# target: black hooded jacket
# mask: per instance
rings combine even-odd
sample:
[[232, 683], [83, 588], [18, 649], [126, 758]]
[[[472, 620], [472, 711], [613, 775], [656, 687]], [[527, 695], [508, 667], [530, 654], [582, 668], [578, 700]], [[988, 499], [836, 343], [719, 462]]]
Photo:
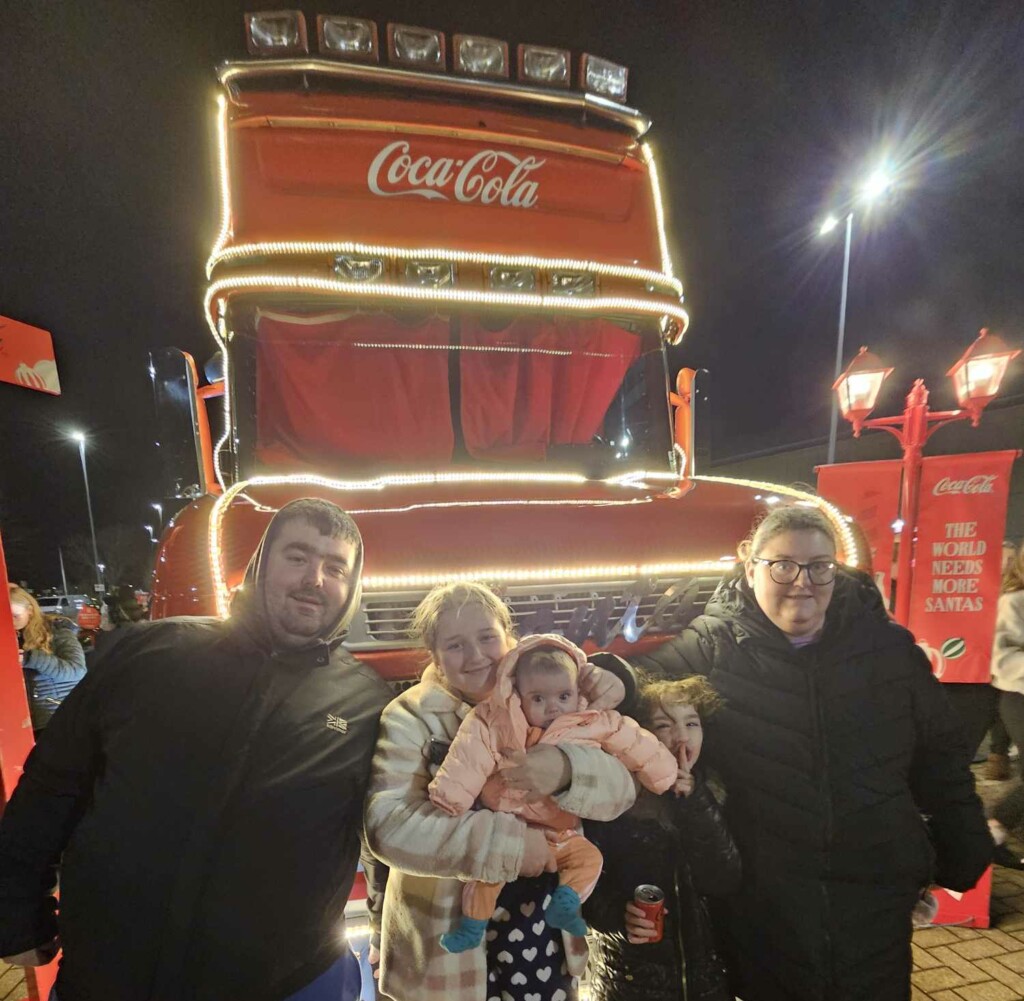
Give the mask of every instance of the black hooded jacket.
[[[359, 602], [358, 575], [341, 618], [305, 649], [274, 651], [262, 613], [260, 554], [272, 539], [281, 514], [271, 523], [248, 572], [244, 603], [229, 620], [172, 619], [127, 627], [61, 707], [31, 756], [0, 825], [0, 956], [39, 946], [59, 931], [65, 949], [57, 984], [61, 1001], [274, 1001], [288, 996], [324, 971], [343, 950], [342, 913], [355, 874], [364, 793], [381, 710], [392, 694], [380, 677], [342, 650], [341, 637]], [[61, 862], [61, 906], [55, 918], [51, 871]]]
[[866, 574], [843, 570], [838, 576], [821, 639], [798, 649], [764, 615], [740, 572], [722, 584], [702, 615], [684, 633], [637, 663], [659, 675], [707, 674], [726, 705], [709, 720], [704, 755], [726, 783], [726, 819], [742, 854], [743, 886], [730, 904], [722, 941], [739, 992], [746, 1001], [903, 1001], [909, 994], [911, 909], [920, 889], [933, 881], [961, 892], [974, 885], [991, 858], [991, 841], [974, 788], [960, 725], [910, 633], [887, 618], [876, 588]]

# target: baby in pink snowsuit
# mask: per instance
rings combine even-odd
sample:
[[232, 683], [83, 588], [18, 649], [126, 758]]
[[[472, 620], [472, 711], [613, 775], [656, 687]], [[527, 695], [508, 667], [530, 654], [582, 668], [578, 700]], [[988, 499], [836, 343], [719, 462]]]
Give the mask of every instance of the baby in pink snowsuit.
[[[593, 891], [603, 863], [599, 849], [581, 835], [579, 818], [563, 810], [551, 796], [529, 805], [503, 783], [498, 770], [507, 756], [539, 743], [554, 744], [572, 742], [596, 745], [618, 758], [646, 787], [659, 794], [674, 785], [678, 768], [675, 758], [653, 735], [613, 710], [588, 710], [578, 691], [579, 676], [590, 669], [584, 653], [570, 641], [554, 634], [526, 637], [499, 664], [494, 691], [465, 717], [440, 769], [427, 789], [433, 803], [453, 816], [465, 813], [480, 798], [485, 808], [518, 814], [531, 824], [545, 829], [559, 875], [559, 883], [544, 911], [548, 925], [582, 936], [588, 931], [580, 913], [581, 902]], [[480, 944], [504, 883], [467, 882], [463, 892], [463, 918], [458, 928], [441, 936], [441, 944], [448, 952], [460, 952]]]

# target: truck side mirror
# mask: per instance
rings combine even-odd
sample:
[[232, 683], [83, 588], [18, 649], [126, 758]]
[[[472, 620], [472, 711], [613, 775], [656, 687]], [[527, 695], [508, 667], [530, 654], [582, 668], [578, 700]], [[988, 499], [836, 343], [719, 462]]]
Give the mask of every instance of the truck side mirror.
[[680, 459], [680, 478], [684, 480], [697, 474], [698, 467], [704, 472], [710, 461], [709, 385], [710, 373], [705, 369], [681, 368], [677, 374], [675, 392], [670, 393], [670, 402], [674, 408], [674, 448]]
[[162, 478], [161, 496], [189, 500], [206, 493], [219, 491], [213, 470], [211, 438], [205, 406], [201, 406], [197, 395], [198, 379], [194, 359], [188, 353], [169, 347], [151, 352], [149, 369], [153, 387], [157, 436], [156, 443], [161, 452]]

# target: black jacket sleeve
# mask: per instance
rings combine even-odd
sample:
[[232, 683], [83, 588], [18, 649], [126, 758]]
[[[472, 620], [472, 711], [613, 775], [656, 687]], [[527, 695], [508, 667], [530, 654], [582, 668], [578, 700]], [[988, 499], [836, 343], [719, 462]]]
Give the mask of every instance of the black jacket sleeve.
[[915, 644], [910, 654], [919, 663], [912, 679], [917, 742], [910, 777], [910, 785], [916, 804], [926, 816], [936, 853], [935, 883], [956, 891], [965, 891], [973, 887], [991, 860], [993, 844], [967, 763], [969, 755], [965, 746], [960, 722], [946, 699], [940, 683], [934, 678], [924, 653]]
[[0, 955], [13, 955], [42, 945], [52, 940], [56, 934], [55, 868], [90, 796], [100, 765], [100, 745], [92, 711], [95, 684], [89, 675], [66, 698], [26, 761], [25, 769], [0, 821]]
[[700, 896], [725, 896], [737, 892], [741, 879], [741, 864], [739, 852], [726, 825], [722, 812], [704, 780], [697, 775], [694, 789], [689, 797], [679, 799], [676, 810], [683, 856], [688, 864], [694, 889]]
[[[707, 630], [701, 627], [699, 620], [684, 631], [648, 653], [630, 658], [629, 665], [632, 671], [631, 683], [627, 685], [627, 695], [619, 710], [624, 715], [635, 716], [637, 708], [636, 692], [644, 677], [656, 680], [674, 680], [698, 674], [710, 674], [713, 660], [713, 641]], [[596, 663], [593, 655], [590, 659]]]

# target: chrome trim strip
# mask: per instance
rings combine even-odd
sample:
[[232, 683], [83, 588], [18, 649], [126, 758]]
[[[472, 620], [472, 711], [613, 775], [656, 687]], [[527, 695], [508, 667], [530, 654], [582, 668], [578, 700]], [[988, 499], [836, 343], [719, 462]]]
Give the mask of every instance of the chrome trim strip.
[[360, 80], [412, 89], [459, 95], [482, 99], [495, 98], [578, 111], [581, 115], [592, 114], [630, 130], [638, 140], [651, 128], [651, 119], [637, 110], [595, 95], [537, 88], [501, 81], [495, 81], [397, 69], [389, 67], [310, 58], [227, 62], [217, 69], [218, 81], [226, 87], [235, 80], [290, 74], [316, 74], [335, 78]]

